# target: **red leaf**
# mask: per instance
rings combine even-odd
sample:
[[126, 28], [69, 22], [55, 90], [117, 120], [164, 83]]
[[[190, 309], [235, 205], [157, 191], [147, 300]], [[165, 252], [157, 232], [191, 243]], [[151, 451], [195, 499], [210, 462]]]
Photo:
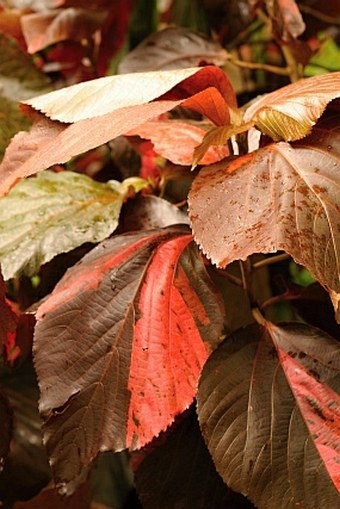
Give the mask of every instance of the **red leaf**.
[[218, 343], [223, 320], [220, 302], [187, 228], [174, 227], [168, 229], [134, 233], [116, 237], [104, 242], [85, 256], [81, 262], [66, 273], [50, 297], [38, 310], [34, 352], [41, 393], [40, 408], [44, 421], [45, 439], [56, 481], [68, 490], [68, 483], [81, 477], [85, 468], [100, 451], [110, 449], [117, 451], [129, 447], [133, 449], [141, 447], [169, 425], [193, 400], [200, 371], [209, 353]]
[[264, 326], [251, 325], [241, 329], [231, 336], [211, 355], [204, 368], [200, 382], [198, 394], [198, 411], [201, 428], [218, 471], [229, 486], [247, 496], [259, 507], [265, 509], [285, 509], [299, 506], [314, 509], [322, 507], [337, 507], [339, 499], [338, 493], [340, 449], [339, 416], [340, 401], [339, 394], [339, 347], [335, 340], [320, 330], [301, 323], [289, 323], [278, 326], [266, 322]]

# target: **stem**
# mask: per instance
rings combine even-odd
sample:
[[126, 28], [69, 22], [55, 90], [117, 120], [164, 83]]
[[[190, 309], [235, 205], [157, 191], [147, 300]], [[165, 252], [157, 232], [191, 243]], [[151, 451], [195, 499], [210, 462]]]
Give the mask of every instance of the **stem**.
[[231, 64], [233, 64], [239, 67], [256, 70], [262, 70], [273, 73], [278, 75], [287, 76], [291, 76], [291, 69], [288, 67], [283, 68], [281, 67], [268, 64], [260, 63], [248, 62], [240, 60], [233, 57], [228, 60]]
[[302, 77], [299, 68], [299, 66], [296, 61], [290, 49], [287, 45], [283, 44], [282, 43], [281, 48], [282, 52], [287, 64], [286, 70], [287, 70], [290, 77], [291, 82], [293, 83], [297, 81]]
[[285, 253], [284, 253], [282, 254], [281, 254], [270, 257], [264, 259], [254, 263], [252, 267], [254, 268], [252, 269], [258, 269], [264, 267], [290, 259], [289, 255]]
[[239, 261], [240, 271], [241, 271], [242, 285], [244, 289], [248, 296], [251, 307], [252, 308], [257, 308], [258, 305], [252, 291], [251, 281], [252, 269], [251, 263], [249, 258], [248, 258], [244, 261]]
[[259, 308], [256, 307], [252, 309], [252, 314], [257, 323], [264, 326], [267, 322], [266, 320], [259, 309]]
[[233, 284], [234, 284], [237, 286], [244, 288], [242, 280], [236, 276], [225, 271], [226, 270], [215, 268], [214, 266], [214, 269], [218, 274], [227, 279]]

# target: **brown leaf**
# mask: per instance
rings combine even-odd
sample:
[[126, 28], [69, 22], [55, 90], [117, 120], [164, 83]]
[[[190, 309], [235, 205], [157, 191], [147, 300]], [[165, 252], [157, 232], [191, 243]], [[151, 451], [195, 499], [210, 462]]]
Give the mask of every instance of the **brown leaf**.
[[105, 17], [106, 13], [101, 11], [93, 12], [77, 8], [70, 8], [61, 10], [50, 10], [46, 12], [27, 14], [21, 17], [21, 23], [23, 32], [28, 48], [28, 53], [34, 53], [47, 47], [48, 46], [67, 39], [78, 40], [85, 38], [89, 38], [101, 25]]
[[302, 80], [279, 89], [261, 98], [253, 103], [245, 112], [244, 117], [244, 122], [254, 121], [258, 128], [264, 133], [268, 135], [276, 141], [282, 140], [289, 141], [299, 140], [309, 134], [312, 128], [321, 116], [329, 103], [340, 96], [340, 72], [335, 72]]
[[276, 34], [284, 41], [288, 41], [292, 38], [296, 38], [304, 32], [305, 28], [305, 24], [301, 14], [299, 8], [294, 0], [266, 0], [267, 9], [273, 22]]
[[8, 400], [2, 392], [0, 392], [0, 423], [1, 428], [0, 437], [0, 474], [2, 472], [6, 458], [9, 452], [11, 438], [12, 436], [12, 410], [9, 404]]
[[227, 58], [227, 52], [217, 43], [186, 28], [180, 27], [168, 27], [160, 31], [151, 34], [122, 60], [119, 65], [118, 70], [120, 74], [144, 71], [176, 69], [196, 66], [203, 62], [218, 65], [223, 65]]
[[316, 128], [311, 136], [293, 145], [282, 142], [269, 145], [250, 154], [235, 159], [227, 163], [219, 163], [211, 167], [203, 169], [195, 179], [189, 197], [190, 216], [196, 240], [210, 259], [219, 266], [224, 267], [236, 259], [244, 259], [255, 252], [268, 253], [283, 249], [298, 263], [305, 266], [322, 285], [336, 292], [340, 291], [339, 271], [340, 245], [340, 208], [339, 199], [340, 175], [339, 170], [340, 130], [335, 119], [334, 124], [325, 123]]
[[322, 507], [337, 507], [339, 500], [338, 486], [340, 482], [339, 470], [340, 448], [339, 409], [339, 349], [336, 341], [320, 330], [301, 323], [289, 323], [279, 326], [266, 322], [264, 326], [251, 325], [241, 329], [229, 338], [211, 355], [204, 368], [199, 386], [198, 397], [198, 416], [203, 434], [218, 471], [228, 485], [248, 497], [261, 509], [283, 509], [299, 507], [318, 509]]
[[10, 348], [14, 345], [15, 341], [17, 323], [18, 319], [17, 315], [15, 314], [5, 296], [6, 288], [3, 278], [0, 272], [0, 359], [3, 352], [3, 348], [7, 348], [7, 354], [9, 353], [8, 350]]
[[48, 487], [44, 489], [36, 496], [32, 499], [26, 502], [17, 502], [12, 509], [90, 509], [91, 505], [91, 495], [89, 483], [84, 483], [74, 494], [69, 497], [61, 497], [58, 493], [56, 489], [52, 487]]

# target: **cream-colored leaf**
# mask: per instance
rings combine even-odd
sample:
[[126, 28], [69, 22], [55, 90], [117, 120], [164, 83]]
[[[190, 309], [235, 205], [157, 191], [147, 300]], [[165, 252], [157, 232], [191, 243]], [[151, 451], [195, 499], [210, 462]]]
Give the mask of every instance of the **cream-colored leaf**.
[[280, 89], [261, 98], [250, 106], [245, 112], [244, 117], [245, 122], [253, 121], [260, 130], [276, 141], [283, 140], [288, 141], [292, 141], [300, 139], [308, 135], [315, 124], [321, 116], [329, 103], [333, 100], [340, 97], [340, 72], [332, 73], [305, 79], [289, 85]]
[[165, 71], [138, 73], [105, 77], [78, 84], [49, 93], [23, 102], [54, 120], [70, 123], [85, 119], [92, 118], [109, 113], [119, 108], [144, 104], [158, 98], [188, 78], [196, 75], [199, 81], [213, 69], [214, 74], [223, 74], [225, 80], [227, 80], [223, 72], [217, 68], [194, 68]]

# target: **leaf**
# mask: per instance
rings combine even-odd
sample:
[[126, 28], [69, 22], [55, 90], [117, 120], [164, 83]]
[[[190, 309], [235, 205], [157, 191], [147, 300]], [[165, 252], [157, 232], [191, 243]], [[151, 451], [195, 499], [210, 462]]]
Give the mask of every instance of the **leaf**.
[[68, 172], [55, 173], [51, 171], [46, 171], [35, 178], [24, 180], [14, 187], [8, 195], [0, 199], [0, 259], [5, 280], [24, 274], [30, 276], [37, 274], [41, 265], [47, 262], [58, 254], [70, 251], [86, 242], [99, 242], [110, 235], [117, 227], [121, 207], [127, 192], [127, 184], [114, 181], [99, 183], [84, 175]]
[[[171, 90], [172, 99], [143, 104], [136, 104], [143, 99], [136, 93], [137, 97], [135, 106], [121, 107], [118, 91], [116, 106], [111, 106], [111, 113], [79, 121], [71, 125], [67, 125], [52, 121], [36, 113], [34, 117], [34, 125], [29, 133], [20, 133], [15, 136], [6, 151], [4, 159], [0, 167], [0, 194], [5, 194], [18, 179], [34, 174], [55, 164], [66, 162], [74, 156], [96, 147], [132, 130], [139, 125], [168, 111], [180, 105], [196, 109], [205, 114], [213, 120], [225, 122], [228, 114], [227, 104], [235, 105], [235, 95], [224, 73], [220, 69], [207, 67], [202, 69], [191, 70], [195, 75], [189, 80], [184, 80], [179, 86]], [[157, 83], [153, 85], [154, 92], [164, 76], [161, 72], [152, 76]], [[136, 90], [148, 79], [145, 75], [139, 83], [137, 74], [133, 74]], [[215, 86], [221, 87], [221, 91], [226, 95], [230, 88], [231, 94], [224, 99]], [[127, 90], [119, 93], [128, 100], [128, 93], [134, 90]], [[108, 96], [104, 94], [99, 96], [99, 103]], [[167, 71], [175, 74], [172, 79], [178, 79], [177, 71]], [[95, 98], [91, 97], [88, 104], [95, 104]], [[164, 91], [164, 86], [158, 86], [158, 92]], [[210, 82], [215, 85], [205, 89], [206, 85]], [[100, 106], [108, 108], [105, 100]], [[84, 96], [84, 103], [87, 109], [88, 102]], [[174, 95], [185, 98], [179, 99], [174, 99]], [[53, 96], [54, 100], [65, 99]], [[76, 93], [72, 86], [65, 90], [72, 90]], [[125, 83], [117, 81], [116, 85]], [[167, 87], [172, 80], [169, 78]], [[202, 86], [204, 91], [199, 91]], [[124, 78], [119, 76], [114, 78]], [[92, 84], [99, 81], [95, 80]]]
[[[206, 132], [197, 125], [193, 125], [175, 120], [156, 120], [141, 125], [126, 135], [137, 135], [143, 138], [150, 139], [154, 146], [155, 151], [161, 156], [176, 164], [183, 165], [192, 165], [194, 152], [197, 146], [201, 144]], [[214, 163], [229, 155], [229, 151], [227, 147], [222, 147], [216, 148], [208, 146], [199, 163], [205, 165]]]
[[296, 38], [304, 32], [306, 27], [298, 6], [294, 0], [266, 0], [266, 5], [274, 25], [275, 31], [283, 41], [289, 42], [292, 38]]
[[18, 107], [17, 103], [0, 95], [0, 160], [2, 159], [6, 148], [9, 143], [11, 139], [17, 132], [21, 130], [25, 130], [29, 128], [31, 124], [30, 120], [21, 113]]
[[335, 486], [340, 481], [337, 463], [340, 449], [339, 424], [339, 350], [337, 342], [320, 330], [301, 323], [288, 323], [279, 327], [267, 322], [264, 326], [252, 325], [240, 330], [224, 342], [209, 359], [203, 371], [198, 392], [198, 411], [201, 428], [218, 471], [229, 486], [250, 498], [259, 509], [286, 509], [298, 507], [312, 509], [323, 507], [337, 507], [340, 498]]
[[[203, 68], [180, 69], [169, 71], [135, 73], [117, 76], [109, 76], [63, 88], [24, 102], [36, 110], [41, 112], [53, 120], [71, 123], [86, 119], [93, 118], [112, 112], [117, 109], [145, 104], [162, 96], [180, 84], [189, 91], [183, 99], [205, 89], [206, 82], [212, 82], [212, 86], [219, 87], [219, 91], [224, 95], [226, 101], [235, 104], [235, 95], [229, 82], [222, 70], [210, 66]], [[226, 97], [225, 91], [230, 92], [230, 97]]]
[[340, 96], [340, 71], [319, 76], [308, 78], [286, 86], [266, 95], [253, 103], [246, 111], [244, 115], [244, 122], [254, 121], [256, 125], [261, 131], [269, 136], [276, 141], [282, 140], [289, 141], [297, 140], [307, 136], [330, 102]]
[[193, 183], [189, 198], [190, 217], [196, 240], [208, 257], [218, 266], [225, 267], [234, 260], [245, 259], [254, 252], [268, 253], [283, 250], [292, 256], [297, 263], [306, 267], [315, 279], [330, 290], [340, 292], [339, 269], [340, 247], [340, 209], [339, 196], [340, 176], [339, 172], [340, 132], [336, 118], [334, 122], [326, 121], [315, 128], [311, 136], [292, 145], [282, 142], [269, 145], [245, 156], [201, 170]]
[[49, 81], [43, 73], [37, 69], [32, 60], [28, 55], [21, 50], [15, 40], [0, 33], [0, 79], [1, 95], [13, 100], [23, 100], [36, 95], [46, 92], [49, 88]]
[[16, 334], [17, 320], [17, 315], [16, 315], [7, 301], [5, 296], [6, 288], [1, 272], [0, 273], [0, 357], [3, 350], [8, 345], [14, 342], [14, 339]]
[[177, 420], [171, 429], [166, 432], [168, 436], [162, 438], [163, 443], [158, 444], [156, 439], [155, 448], [142, 462], [135, 473], [136, 486], [139, 497], [145, 509], [172, 509], [176, 507], [183, 509], [203, 509], [209, 507], [209, 509], [244, 509], [254, 507], [244, 499], [244, 498], [228, 489], [217, 472], [202, 437], [193, 407]]
[[120, 219], [120, 229], [124, 232], [142, 230], [148, 230], [157, 228], [161, 228], [181, 223], [184, 224], [188, 224], [189, 222], [187, 214], [183, 212], [177, 207], [166, 200], [153, 195], [138, 195], [135, 199], [127, 201]]
[[209, 354], [219, 341], [223, 320], [220, 300], [205, 270], [204, 265], [187, 227], [177, 226], [169, 229], [145, 231], [118, 236], [103, 242], [66, 273], [52, 294], [38, 310], [34, 349], [35, 366], [38, 374], [41, 395], [40, 412], [45, 422], [44, 431], [45, 441], [55, 480], [63, 491], [70, 492], [86, 472], [86, 468], [100, 451], [140, 448], [167, 427], [193, 401], [197, 381], [203, 365]]
[[307, 76], [312, 76], [326, 73], [332, 71], [340, 71], [340, 48], [337, 44], [335, 40], [330, 37], [325, 36], [322, 40], [321, 47], [317, 52], [309, 61], [307, 65], [304, 70], [304, 74]]
[[40, 509], [44, 508], [49, 509], [91, 509], [91, 495], [90, 488], [88, 483], [83, 483], [74, 494], [69, 497], [62, 498], [60, 496], [55, 488], [51, 487], [44, 488], [37, 496], [26, 502], [17, 502], [12, 509]]
[[221, 45], [205, 37], [186, 28], [180, 27], [169, 27], [151, 34], [145, 39], [133, 50], [128, 53], [119, 64], [118, 69], [119, 74], [147, 71], [176, 69], [197, 66], [202, 62], [213, 64], [219, 66], [224, 64], [227, 59], [227, 52], [223, 49]]
[[0, 442], [0, 474], [3, 469], [6, 458], [9, 452], [11, 438], [12, 436], [12, 411], [10, 407], [9, 403], [6, 397], [0, 391], [0, 421], [1, 425]]
[[29, 53], [34, 53], [51, 45], [67, 39], [76, 40], [89, 39], [96, 30], [99, 29], [105, 18], [105, 12], [101, 11], [93, 12], [78, 8], [71, 7], [63, 10], [49, 10], [46, 12], [27, 14], [21, 17], [22, 30], [27, 44]]

